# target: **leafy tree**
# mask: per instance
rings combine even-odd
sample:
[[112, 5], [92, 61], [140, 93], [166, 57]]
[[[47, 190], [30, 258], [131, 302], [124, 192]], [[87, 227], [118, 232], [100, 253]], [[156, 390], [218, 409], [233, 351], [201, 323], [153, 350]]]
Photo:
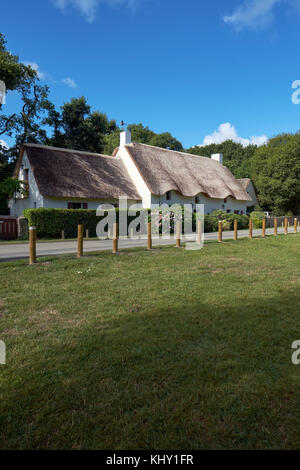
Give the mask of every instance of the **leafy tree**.
[[[19, 62], [19, 57], [13, 54], [7, 50], [6, 45], [6, 41], [4, 35], [0, 33], [0, 80], [4, 81], [6, 86], [6, 90], [15, 90], [20, 91], [26, 88], [28, 89], [36, 79], [36, 72], [29, 66], [27, 66]], [[0, 108], [1, 110], [1, 103]]]
[[85, 97], [71, 99], [71, 101], [63, 104], [61, 108], [61, 112], [56, 111], [53, 105], [50, 110], [47, 118], [43, 123], [53, 128], [53, 135], [45, 140], [47, 144], [64, 148], [83, 150], [91, 152], [102, 153], [105, 145], [105, 136], [109, 135], [117, 129], [116, 122], [107, 118], [106, 114], [96, 111], [92, 112]]
[[[173, 150], [182, 151], [183, 147], [181, 143], [177, 140], [168, 132], [160, 134], [157, 134], [141, 123], [137, 124], [132, 124], [128, 125], [128, 129], [131, 133], [132, 141], [135, 142], [142, 143], [162, 148], [172, 149]], [[121, 130], [118, 128], [110, 135], [106, 137], [105, 153], [111, 154], [115, 148], [119, 146], [120, 136]]]
[[165, 133], [159, 134], [158, 134], [152, 137], [149, 143], [150, 145], [162, 148], [164, 148], [177, 151], [183, 151], [183, 147], [181, 143], [177, 140], [168, 132]]
[[137, 142], [148, 144], [152, 138], [152, 137], [156, 136], [154, 132], [150, 130], [148, 126], [144, 126], [142, 125], [144, 124], [141, 123], [137, 124], [132, 124], [128, 125], [128, 129], [131, 133], [132, 139], [132, 141]]
[[[0, 183], [5, 181], [6, 188], [12, 173], [14, 165], [19, 153], [19, 148], [22, 143], [27, 142], [41, 142], [45, 140], [46, 136], [46, 132], [43, 128], [43, 121], [44, 113], [49, 111], [51, 104], [48, 100], [48, 95], [49, 91], [47, 86], [41, 86], [38, 79], [37, 72], [30, 67], [19, 62], [18, 56], [11, 53], [6, 49], [6, 42], [4, 36], [0, 33], [0, 80], [4, 81], [6, 86], [6, 91], [17, 91], [21, 99], [21, 107], [19, 112], [9, 115], [2, 112], [0, 115], [0, 136], [7, 137], [14, 139], [14, 143], [9, 149], [0, 144]], [[5, 210], [5, 195], [3, 190], [0, 195], [1, 212]], [[0, 106], [0, 112], [6, 108]]]
[[272, 212], [276, 215], [285, 215], [290, 211], [295, 214], [300, 214], [300, 131], [295, 134], [283, 134], [273, 138], [265, 145], [257, 149], [252, 160], [252, 176], [258, 192], [258, 197], [260, 205], [264, 210]]

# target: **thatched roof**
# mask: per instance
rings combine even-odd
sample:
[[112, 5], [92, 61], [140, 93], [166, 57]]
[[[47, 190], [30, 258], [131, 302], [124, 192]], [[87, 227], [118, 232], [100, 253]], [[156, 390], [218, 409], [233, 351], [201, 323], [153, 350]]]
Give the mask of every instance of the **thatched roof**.
[[244, 190], [247, 190], [248, 186], [251, 181], [251, 179], [249, 178], [240, 178], [242, 179], [238, 179], [238, 180], [242, 186]]
[[16, 177], [19, 170], [23, 153], [25, 149], [38, 187], [41, 194], [46, 197], [59, 197], [95, 199], [117, 199], [122, 196], [135, 200], [140, 200], [141, 198], [132, 181], [121, 159], [107, 156], [74, 150], [70, 150], [33, 144], [24, 144], [16, 169]]
[[183, 195], [189, 197], [193, 197], [200, 193], [203, 193], [212, 198], [224, 199], [230, 196], [238, 200], [250, 200], [249, 196], [243, 187], [232, 174], [229, 169], [212, 159], [205, 157], [196, 156], [191, 154], [163, 149], [138, 143], [132, 143], [126, 147], [152, 194], [158, 195], [162, 195], [171, 190], [177, 191]]

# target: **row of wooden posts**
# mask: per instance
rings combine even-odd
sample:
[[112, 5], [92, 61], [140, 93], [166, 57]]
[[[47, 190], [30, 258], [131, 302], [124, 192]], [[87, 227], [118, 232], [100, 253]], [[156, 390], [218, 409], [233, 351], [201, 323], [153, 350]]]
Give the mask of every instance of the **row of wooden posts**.
[[[36, 227], [29, 227], [29, 264], [36, 264]], [[79, 258], [83, 256], [83, 224], [78, 225], [77, 244], [77, 257]], [[117, 255], [118, 251], [119, 229], [117, 222], [113, 226], [113, 236], [112, 253]], [[181, 240], [182, 224], [178, 221], [176, 224], [176, 233], [175, 237], [176, 241], [176, 247], [181, 247]], [[150, 221], [148, 224], [147, 237], [147, 249], [152, 250], [152, 225]], [[203, 221], [199, 220], [197, 224], [197, 243], [201, 244], [203, 230], [202, 227]], [[223, 222], [219, 220], [218, 231], [218, 241], [222, 243], [223, 237]], [[238, 240], [238, 220], [234, 220], [234, 241]], [[287, 216], [284, 222], [284, 232], [286, 236], [289, 232], [289, 224]], [[266, 221], [265, 217], [262, 221], [262, 237], [265, 238], [266, 234]], [[250, 218], [249, 223], [249, 238], [253, 238], [253, 222]], [[274, 218], [274, 235], [278, 236], [278, 219]], [[296, 217], [294, 220], [294, 233], [297, 233], [298, 221]], [[88, 230], [85, 235], [88, 239]]]

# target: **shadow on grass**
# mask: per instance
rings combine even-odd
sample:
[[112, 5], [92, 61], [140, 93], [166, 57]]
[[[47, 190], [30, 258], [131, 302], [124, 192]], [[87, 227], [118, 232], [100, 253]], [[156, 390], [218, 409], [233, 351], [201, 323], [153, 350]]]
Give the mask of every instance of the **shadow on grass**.
[[300, 447], [299, 418], [299, 399], [300, 369], [291, 364], [291, 343], [299, 337], [299, 316], [300, 294], [298, 289], [272, 297], [253, 297], [251, 301], [237, 296], [231, 302], [201, 303], [201, 294], [187, 305], [178, 293], [167, 308], [148, 308], [142, 300], [134, 305], [121, 305], [117, 314], [108, 319], [97, 317], [77, 328], [72, 325], [41, 331], [29, 341], [25, 336], [22, 340], [26, 353], [22, 364], [9, 363], [2, 371], [0, 448], [34, 449], [39, 448], [156, 449], [272, 449], [295, 449]]

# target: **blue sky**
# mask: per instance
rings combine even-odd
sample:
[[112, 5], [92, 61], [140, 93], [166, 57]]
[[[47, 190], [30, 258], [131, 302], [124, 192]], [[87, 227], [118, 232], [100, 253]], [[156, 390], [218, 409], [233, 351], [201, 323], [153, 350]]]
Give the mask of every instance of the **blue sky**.
[[[90, 104], [118, 121], [142, 123], [157, 132], [169, 131], [187, 147], [193, 145], [233, 138], [247, 144], [249, 140], [260, 143], [279, 132], [294, 132], [300, 128], [300, 104], [293, 104], [292, 100], [297, 103], [300, 97], [300, 81], [299, 54], [300, 0], [212, 0], [208, 1], [190, 0], [12, 0], [1, 5], [1, 32], [5, 34], [9, 50], [20, 55], [20, 60], [38, 65], [41, 81], [50, 85], [52, 101], [58, 106], [72, 97], [86, 96]], [[14, 94], [7, 94], [6, 113], [15, 109], [17, 101]]]

